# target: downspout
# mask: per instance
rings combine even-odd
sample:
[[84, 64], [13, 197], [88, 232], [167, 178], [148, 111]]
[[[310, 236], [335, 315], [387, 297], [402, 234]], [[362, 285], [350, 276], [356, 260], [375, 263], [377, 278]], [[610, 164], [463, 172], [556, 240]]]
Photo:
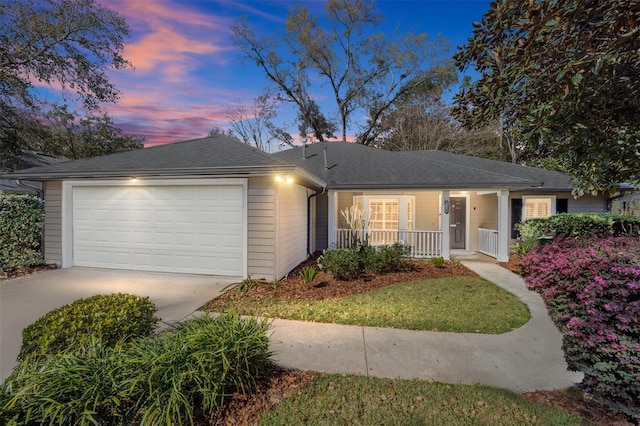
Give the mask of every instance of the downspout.
[[308, 256], [312, 255], [310, 244], [311, 244], [310, 231], [311, 233], [311, 199], [322, 194], [326, 193], [326, 186], [324, 186], [321, 192], [316, 192], [312, 194], [307, 197], [307, 252]]

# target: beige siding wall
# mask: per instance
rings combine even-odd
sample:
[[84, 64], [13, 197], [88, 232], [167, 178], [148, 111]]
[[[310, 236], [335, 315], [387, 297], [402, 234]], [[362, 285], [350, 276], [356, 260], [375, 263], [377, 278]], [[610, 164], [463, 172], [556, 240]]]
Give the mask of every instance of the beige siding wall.
[[262, 278], [269, 280], [275, 279], [276, 273], [276, 195], [275, 186], [272, 180], [267, 178], [250, 178], [248, 184], [248, 196], [247, 229], [248, 245], [247, 260], [248, 274], [257, 279]]
[[439, 230], [440, 226], [439, 197], [439, 192], [419, 192], [409, 195], [415, 195], [415, 230]]
[[478, 251], [478, 228], [484, 228], [497, 230], [497, 194], [491, 194], [479, 195], [475, 193], [471, 193], [469, 197], [469, 229], [467, 229], [469, 237], [469, 251]]
[[277, 259], [276, 278], [280, 278], [284, 276], [299, 264], [307, 258], [307, 188], [294, 184], [279, 184], [276, 191], [277, 199]]
[[45, 262], [60, 265], [62, 264], [62, 181], [48, 181], [45, 185], [45, 213], [44, 236], [44, 250]]

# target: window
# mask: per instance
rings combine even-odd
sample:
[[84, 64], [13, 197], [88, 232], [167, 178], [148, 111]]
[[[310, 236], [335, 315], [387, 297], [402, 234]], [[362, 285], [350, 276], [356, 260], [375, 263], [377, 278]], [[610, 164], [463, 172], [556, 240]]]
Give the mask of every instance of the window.
[[555, 210], [555, 196], [523, 196], [523, 204], [522, 219], [523, 221], [535, 218], [543, 218], [548, 217], [556, 213]]
[[[403, 195], [399, 196], [382, 196], [378, 195], [366, 196], [355, 196], [353, 200], [353, 205], [358, 209], [364, 209], [368, 222], [368, 231], [388, 231], [411, 230], [415, 229], [415, 197]], [[397, 241], [398, 237], [398, 232], [390, 233], [386, 232], [374, 233], [370, 237], [369, 243], [374, 244], [391, 244]]]
[[399, 229], [399, 199], [370, 199], [368, 204], [369, 210], [369, 229], [376, 230], [395, 230]]

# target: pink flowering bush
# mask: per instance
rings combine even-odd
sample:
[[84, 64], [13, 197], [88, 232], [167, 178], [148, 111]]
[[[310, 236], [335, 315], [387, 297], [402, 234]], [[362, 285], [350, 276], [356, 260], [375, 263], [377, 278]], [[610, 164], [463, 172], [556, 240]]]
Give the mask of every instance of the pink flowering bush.
[[604, 239], [588, 238], [555, 239], [551, 244], [537, 246], [528, 252], [521, 261], [525, 271], [525, 280], [529, 288], [538, 292], [543, 296], [551, 318], [563, 334], [563, 350], [570, 369], [583, 372], [586, 376], [582, 384], [587, 391], [614, 410], [625, 414], [636, 422], [640, 421], [640, 237], [609, 237]]

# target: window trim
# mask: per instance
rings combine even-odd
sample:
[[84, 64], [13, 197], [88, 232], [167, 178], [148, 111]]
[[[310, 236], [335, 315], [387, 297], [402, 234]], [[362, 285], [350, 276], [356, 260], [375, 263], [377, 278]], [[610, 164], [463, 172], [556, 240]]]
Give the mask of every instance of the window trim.
[[[411, 230], [415, 229], [416, 208], [415, 195], [398, 195], [372, 194], [370, 195], [365, 194], [361, 195], [354, 195], [352, 201], [352, 206], [357, 206], [360, 200], [359, 206], [365, 213], [370, 220], [369, 216], [370, 200], [396, 200], [398, 203], [398, 231]], [[413, 217], [413, 221], [409, 221], [409, 217]], [[409, 214], [409, 209], [411, 206], [411, 214]], [[367, 229], [370, 229], [368, 222], [367, 224]], [[390, 231], [395, 229], [383, 229]]]
[[528, 220], [537, 218], [541, 218], [540, 216], [526, 217], [526, 206], [527, 200], [538, 200], [545, 199], [550, 200], [550, 215], [545, 217], [552, 216], [556, 214], [557, 209], [556, 208], [556, 195], [522, 195], [522, 203], [521, 218], [522, 222]]

